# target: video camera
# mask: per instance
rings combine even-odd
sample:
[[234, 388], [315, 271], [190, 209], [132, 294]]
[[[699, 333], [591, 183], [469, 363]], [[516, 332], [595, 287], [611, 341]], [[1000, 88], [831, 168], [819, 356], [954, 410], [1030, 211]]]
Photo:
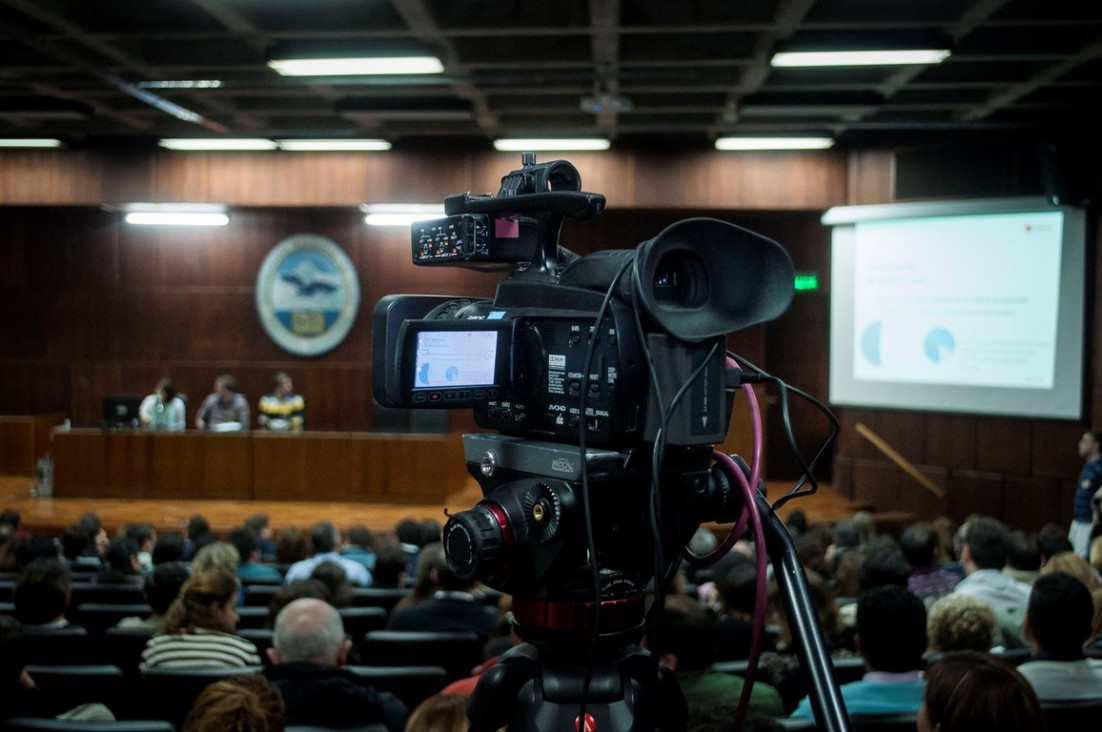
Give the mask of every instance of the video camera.
[[[642, 635], [647, 585], [659, 581], [702, 521], [733, 522], [745, 504], [729, 478], [713, 468], [713, 446], [725, 438], [738, 371], [728, 367], [725, 334], [778, 317], [792, 301], [794, 272], [790, 257], [776, 242], [729, 223], [709, 218], [683, 219], [632, 250], [606, 250], [580, 257], [558, 244], [564, 218], [591, 219], [604, 210], [604, 196], [582, 191], [578, 171], [566, 160], [539, 164], [526, 152], [521, 168], [503, 176], [497, 196], [460, 194], [445, 198], [445, 218], [412, 225], [412, 259], [419, 266], [461, 266], [509, 273], [491, 299], [394, 294], [379, 301], [373, 315], [373, 391], [380, 405], [404, 408], [471, 408], [478, 425], [497, 432], [463, 436], [467, 469], [479, 482], [484, 496], [474, 508], [451, 515], [443, 530], [448, 564], [455, 573], [512, 595], [516, 634], [526, 641], [485, 674], [471, 703], [472, 729], [495, 729], [518, 719], [536, 729], [562, 729], [577, 709], [581, 674], [607, 729], [644, 729], [679, 708], [641, 690], [655, 688], [634, 645]], [[500, 700], [516, 704], [515, 717]], [[588, 685], [596, 663], [598, 681]]]

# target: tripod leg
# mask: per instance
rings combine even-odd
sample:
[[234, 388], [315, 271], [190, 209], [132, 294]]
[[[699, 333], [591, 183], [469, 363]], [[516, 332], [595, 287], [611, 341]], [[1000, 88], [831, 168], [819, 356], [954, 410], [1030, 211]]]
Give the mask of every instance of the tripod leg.
[[847, 732], [851, 729], [848, 717], [834, 674], [831, 660], [808, 588], [807, 581], [791, 536], [764, 497], [758, 494], [756, 499], [761, 518], [767, 549], [785, 608], [785, 612], [796, 643], [797, 656], [810, 681], [810, 700], [818, 729], [828, 732]]

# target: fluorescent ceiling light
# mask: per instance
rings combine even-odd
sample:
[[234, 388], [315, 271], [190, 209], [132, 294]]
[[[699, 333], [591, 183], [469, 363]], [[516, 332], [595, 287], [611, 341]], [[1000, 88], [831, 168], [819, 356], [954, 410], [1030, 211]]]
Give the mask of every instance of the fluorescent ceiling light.
[[167, 149], [186, 151], [243, 151], [274, 150], [277, 146], [275, 142], [271, 140], [259, 138], [167, 138], [159, 140], [159, 145]]
[[223, 82], [219, 80], [151, 80], [147, 81], [137, 82], [136, 87], [144, 89], [166, 89], [170, 90], [181, 89], [209, 89], [220, 88]]
[[361, 207], [365, 214], [364, 223], [371, 226], [408, 226], [417, 221], [441, 218], [445, 215], [443, 204], [366, 204]]
[[908, 50], [870, 50], [848, 51], [796, 52], [781, 52], [774, 55], [771, 60], [771, 65], [775, 67], [863, 66], [938, 64], [950, 55], [950, 51], [945, 49], [910, 49]]
[[813, 150], [830, 148], [833, 144], [833, 140], [828, 137], [724, 137], [716, 140], [715, 149], [722, 151], [786, 150]]
[[290, 151], [386, 151], [391, 149], [391, 145], [388, 141], [379, 139], [347, 139], [341, 140], [335, 139], [329, 140], [322, 139], [318, 140], [278, 140], [277, 143], [280, 149]]
[[609, 149], [610, 143], [608, 139], [593, 138], [555, 139], [547, 138], [545, 139], [499, 139], [494, 141], [494, 146], [496, 150], [503, 152], [556, 151], [603, 151]]
[[285, 76], [331, 76], [354, 75], [391, 75], [434, 74], [443, 73], [444, 67], [438, 58], [426, 56], [410, 56], [404, 57], [315, 58], [299, 59], [275, 59], [268, 62], [269, 67]]
[[123, 206], [126, 223], [136, 225], [204, 226], [225, 226], [230, 221], [225, 206], [217, 204], [170, 204], [134, 203]]
[[56, 148], [62, 145], [60, 139], [48, 138], [7, 138], [5, 139], [0, 139], [0, 148]]

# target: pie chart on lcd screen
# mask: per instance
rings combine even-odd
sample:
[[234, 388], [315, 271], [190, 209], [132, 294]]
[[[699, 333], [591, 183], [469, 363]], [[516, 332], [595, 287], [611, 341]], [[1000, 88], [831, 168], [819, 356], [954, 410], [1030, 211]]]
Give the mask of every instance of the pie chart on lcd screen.
[[934, 328], [927, 333], [924, 340], [924, 351], [928, 359], [934, 363], [942, 363], [949, 359], [955, 351], [955, 339], [952, 333], [944, 328]]
[[866, 361], [873, 365], [879, 366], [881, 363], [881, 357], [880, 340], [882, 325], [881, 321], [874, 321], [866, 326], [861, 334], [860, 341], [860, 349], [863, 356]]

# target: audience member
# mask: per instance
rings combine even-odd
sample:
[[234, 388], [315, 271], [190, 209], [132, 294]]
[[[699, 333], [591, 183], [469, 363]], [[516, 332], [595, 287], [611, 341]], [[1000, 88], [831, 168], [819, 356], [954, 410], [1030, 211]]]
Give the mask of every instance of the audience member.
[[42, 557], [33, 561], [25, 568], [17, 582], [13, 595], [14, 615], [23, 626], [45, 629], [63, 628], [69, 625], [65, 615], [71, 599], [71, 582], [69, 568], [58, 558]]
[[199, 514], [195, 514], [190, 517], [188, 521], [184, 543], [183, 561], [190, 561], [199, 548], [216, 538], [211, 530], [210, 524], [205, 517]]
[[42, 535], [32, 534], [14, 541], [14, 551], [17, 570], [22, 571], [34, 561], [39, 558], [60, 559], [59, 547], [52, 538]]
[[261, 661], [252, 642], [235, 635], [238, 618], [239, 583], [231, 572], [214, 571], [195, 575], [185, 582], [177, 599], [173, 601], [166, 615], [163, 633], [150, 638], [142, 654], [141, 669], [162, 666], [181, 668], [259, 666]]
[[1065, 551], [1074, 551], [1073, 547], [1065, 529], [1054, 523], [1044, 524], [1037, 534], [1038, 550], [1041, 556], [1042, 569], [1050, 557]]
[[[858, 600], [855, 642], [868, 670], [861, 680], [841, 685], [840, 692], [848, 713], [883, 713], [916, 712], [922, 701], [923, 680], [920, 672], [927, 644], [925, 607], [922, 601], [903, 586], [889, 585], [866, 591]], [[804, 697], [791, 716], [812, 717], [810, 699]]]
[[163, 632], [165, 617], [171, 604], [180, 595], [180, 589], [190, 576], [189, 566], [181, 562], [167, 562], [155, 565], [153, 570], [145, 579], [145, 593], [146, 601], [152, 609], [152, 614], [144, 618], [136, 616], [123, 618], [117, 623], [118, 627], [143, 627], [152, 629], [156, 633]]
[[246, 526], [237, 528], [231, 531], [228, 536], [228, 540], [236, 549], [240, 558], [240, 562], [236, 569], [237, 576], [244, 584], [250, 581], [271, 582], [283, 582], [283, 575], [274, 567], [261, 563], [260, 539], [254, 530]]
[[469, 722], [466, 713], [466, 707], [467, 697], [460, 695], [433, 695], [421, 702], [414, 710], [410, 716], [404, 732], [466, 732], [469, 728]]
[[164, 431], [183, 431], [186, 425], [185, 408], [184, 402], [177, 394], [172, 382], [165, 377], [159, 381], [155, 387], [154, 392], [144, 398], [139, 407], [139, 418], [142, 426], [151, 430]]
[[341, 543], [339, 530], [329, 521], [321, 521], [313, 526], [310, 533], [310, 542], [313, 553], [311, 557], [294, 563], [288, 569], [285, 575], [285, 582], [308, 578], [316, 567], [323, 562], [331, 561], [343, 568], [349, 579], [353, 584], [366, 587], [372, 584], [371, 573], [361, 564], [343, 557], [336, 551]]
[[26, 538], [27, 534], [22, 531], [22, 515], [17, 509], [4, 509], [0, 514], [0, 541], [12, 538]]
[[964, 650], [970, 650], [987, 653], [994, 646], [997, 628], [997, 619], [994, 612], [988, 603], [978, 598], [966, 595], [948, 595], [938, 600], [930, 607], [927, 627], [930, 652], [939, 653]]
[[250, 425], [250, 413], [248, 403], [244, 396], [237, 392], [237, 382], [233, 376], [227, 374], [216, 377], [214, 384], [214, 392], [207, 396], [199, 408], [195, 421], [196, 428], [201, 430], [224, 431], [234, 431], [247, 430]]
[[794, 537], [807, 532], [808, 528], [808, 522], [806, 514], [802, 509], [793, 509], [789, 514], [785, 522], [786, 527], [791, 535]]
[[353, 587], [342, 566], [327, 560], [317, 565], [311, 573], [309, 579], [321, 582], [326, 588], [327, 601], [336, 608], [351, 607], [354, 603], [355, 595]]
[[170, 531], [168, 532], [159, 532], [152, 553], [152, 562], [154, 566], [165, 563], [171, 563], [184, 561], [185, 545], [185, 537], [178, 532]]
[[97, 582], [112, 584], [135, 584], [143, 582], [137, 542], [127, 536], [123, 536], [110, 541], [107, 546], [104, 556], [103, 566], [97, 575]]
[[1046, 724], [1037, 696], [1018, 672], [1011, 667], [983, 653], [964, 651], [946, 654], [927, 671], [927, 682], [923, 702], [918, 715], [917, 732], [1045, 732]]
[[732, 567], [718, 584], [719, 611], [713, 623], [716, 647], [715, 658], [719, 661], [748, 659], [749, 655], [756, 604], [756, 592], [757, 570], [753, 561], [743, 556], [743, 561]]
[[61, 554], [73, 571], [93, 571], [98, 572], [102, 566], [102, 561], [96, 553], [91, 538], [80, 524], [74, 524], [65, 528], [61, 540]]
[[244, 523], [245, 528], [251, 529], [257, 534], [259, 541], [259, 546], [261, 557], [263, 561], [269, 561], [274, 559], [276, 551], [276, 544], [273, 538], [273, 531], [267, 514], [261, 513], [256, 513], [249, 516]]
[[199, 548], [193, 557], [190, 564], [193, 575], [213, 571], [227, 572], [236, 576], [237, 569], [240, 563], [240, 556], [233, 544], [225, 541], [216, 540]]
[[156, 531], [150, 523], [130, 523], [125, 526], [125, 535], [137, 544], [140, 572], [146, 573], [152, 569], [152, 552], [156, 542]]
[[904, 558], [910, 569], [906, 586], [930, 608], [938, 599], [952, 592], [960, 579], [958, 575], [941, 567], [938, 554], [938, 541], [937, 536], [928, 524], [915, 523], [906, 527], [902, 534], [900, 543]]
[[[937, 563], [947, 570], [952, 571], [952, 566], [956, 563], [957, 558], [954, 552], [954, 545], [953, 538], [957, 528], [955, 522], [947, 516], [940, 516], [930, 521], [930, 528], [937, 538], [937, 554], [936, 559]], [[957, 571], [956, 574], [962, 575], [962, 571]]]
[[869, 543], [864, 546], [864, 560], [861, 565], [861, 592], [878, 587], [890, 585], [908, 587], [909, 575], [909, 568], [899, 544], [888, 535], [877, 536]]
[[303, 598], [290, 603], [280, 611], [275, 624], [272, 647], [267, 651], [272, 664], [263, 671], [283, 693], [287, 723], [334, 727], [349, 725], [384, 724], [389, 732], [402, 732], [408, 716], [408, 710], [402, 702], [389, 693], [377, 691], [361, 683], [355, 676], [341, 668], [345, 663], [352, 645], [345, 635], [341, 619], [335, 608], [320, 599]]
[[434, 543], [426, 546], [418, 552], [416, 568], [413, 585], [409, 594], [397, 603], [395, 609], [403, 609], [423, 602], [433, 597], [439, 588], [439, 572], [448, 566], [442, 543]]
[[1102, 699], [1102, 661], [1087, 659], [1082, 650], [1090, 635], [1094, 608], [1090, 593], [1080, 580], [1061, 572], [1052, 572], [1043, 575], [1037, 580], [1032, 589], [1025, 621], [1025, 633], [1033, 653], [1032, 658], [1019, 666], [1019, 672], [1030, 682], [1041, 701], [1076, 699]]
[[[648, 639], [651, 650], [661, 664], [674, 672], [690, 712], [725, 704], [737, 704], [744, 688], [744, 678], [714, 669], [714, 640], [712, 620], [707, 609], [693, 598], [687, 596], [671, 595], [666, 598], [664, 609], [660, 617], [657, 639]], [[750, 710], [773, 716], [781, 716], [786, 712], [778, 690], [758, 680], [751, 689]]]
[[377, 549], [375, 563], [372, 571], [373, 579], [373, 587], [388, 588], [405, 588], [406, 582], [407, 556], [397, 544], [384, 544]]
[[1000, 633], [1000, 644], [1008, 648], [1025, 648], [1026, 644], [1022, 631], [1022, 622], [1029, 595], [1029, 587], [1004, 575], [1001, 570], [1006, 565], [1007, 551], [1007, 531], [1005, 525], [993, 518], [979, 517], [967, 522], [962, 528], [962, 541], [961, 558], [966, 574], [953, 593], [977, 597], [991, 605], [999, 621]]
[[280, 611], [293, 601], [305, 598], [318, 599], [329, 603], [329, 590], [320, 580], [312, 579], [295, 580], [278, 589], [269, 603], [266, 627], [273, 628]]
[[1008, 534], [1008, 549], [1007, 564], [1002, 571], [1010, 578], [1027, 585], [1031, 586], [1040, 574], [1041, 566], [1041, 556], [1037, 543], [1036, 536], [1028, 534], [1020, 530], [1014, 530]]
[[373, 538], [369, 529], [365, 526], [359, 524], [348, 527], [346, 534], [346, 541], [340, 550], [341, 555], [364, 565], [369, 571], [373, 571], [376, 563], [376, 555], [373, 549]]
[[301, 432], [304, 427], [304, 400], [301, 395], [294, 393], [292, 378], [284, 372], [278, 372], [272, 376], [272, 393], [261, 397], [258, 406], [258, 424], [261, 429], [275, 431], [284, 431]]
[[[419, 603], [404, 607], [395, 607], [388, 618], [387, 628], [391, 630], [410, 631], [474, 631], [484, 642], [492, 633], [499, 617], [497, 611], [481, 603], [473, 594], [474, 582], [457, 577], [444, 560], [434, 571], [438, 589], [430, 598]], [[437, 545], [428, 545], [423, 552], [435, 554]]]
[[283, 732], [285, 725], [284, 702], [280, 691], [262, 674], [250, 674], [213, 682], [204, 688], [196, 698], [180, 732]]
[[310, 547], [308, 535], [299, 527], [295, 526], [284, 527], [280, 532], [276, 543], [275, 560], [277, 564], [289, 566], [310, 556]]

